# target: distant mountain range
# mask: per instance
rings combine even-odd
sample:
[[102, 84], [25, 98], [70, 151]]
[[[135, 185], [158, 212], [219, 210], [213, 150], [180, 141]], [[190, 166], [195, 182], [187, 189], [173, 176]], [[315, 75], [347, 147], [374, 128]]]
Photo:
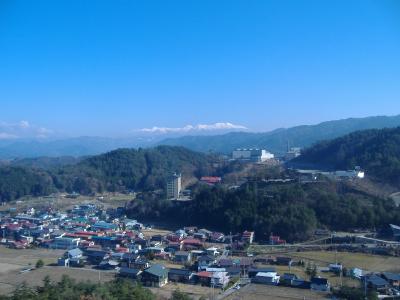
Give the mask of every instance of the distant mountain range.
[[38, 139], [7, 141], [0, 142], [0, 159], [32, 158], [35, 157], [50, 157], [71, 156], [76, 157], [100, 154], [120, 148], [131, 148], [146, 147], [155, 143], [156, 139], [152, 138], [143, 138], [139, 137], [127, 138], [88, 137], [78, 137], [76, 138], [70, 138], [54, 140]]
[[370, 129], [380, 129], [400, 126], [400, 115], [396, 116], [381, 116], [362, 118], [354, 118], [325, 122], [315, 125], [305, 125], [284, 129], [277, 129], [273, 131], [261, 133], [247, 132], [235, 132], [213, 135], [198, 134], [190, 136], [165, 135], [148, 133], [147, 135], [127, 138], [87, 137], [68, 138], [55, 140], [38, 139], [24, 140], [0, 140], [0, 159], [12, 159], [19, 158], [72, 156], [76, 157], [100, 154], [120, 148], [129, 148], [148, 147], [160, 145], [182, 146], [192, 150], [206, 153], [211, 152], [228, 154], [236, 148], [265, 148], [277, 155], [285, 154], [288, 144], [292, 147], [308, 147], [320, 141], [336, 138], [355, 131]]
[[288, 144], [292, 147], [308, 147], [320, 141], [333, 139], [355, 131], [370, 129], [375, 129], [390, 128], [400, 126], [400, 115], [395, 116], [380, 116], [361, 118], [352, 118], [340, 120], [324, 122], [316, 125], [306, 125], [298, 126], [286, 129], [278, 129], [270, 132], [260, 133], [238, 132], [221, 135], [211, 136], [186, 136], [178, 138], [166, 139], [159, 142], [159, 144], [167, 145], [182, 146], [195, 151], [208, 152], [228, 153], [237, 148], [265, 148], [275, 154], [280, 155], [284, 154], [287, 150]]

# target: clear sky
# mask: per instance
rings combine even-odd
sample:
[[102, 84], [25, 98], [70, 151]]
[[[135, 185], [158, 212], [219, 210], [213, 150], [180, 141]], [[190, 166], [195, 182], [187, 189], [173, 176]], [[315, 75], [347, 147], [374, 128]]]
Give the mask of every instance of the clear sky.
[[3, 127], [32, 124], [40, 131], [41, 127], [71, 135], [96, 135], [109, 136], [124, 135], [135, 129], [158, 127], [181, 127], [189, 125], [229, 122], [257, 131], [343, 118], [376, 115], [392, 115], [400, 113], [400, 1], [339, 0], [325, 1], [209, 0], [156, 1], [112, 0], [40, 0], [34, 1], [0, 0], [0, 121]]

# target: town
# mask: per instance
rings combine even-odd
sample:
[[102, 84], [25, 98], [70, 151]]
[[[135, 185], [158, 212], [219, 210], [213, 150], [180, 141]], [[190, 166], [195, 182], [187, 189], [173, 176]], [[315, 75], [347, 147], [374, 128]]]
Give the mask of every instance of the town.
[[[115, 277], [122, 277], [151, 288], [160, 296], [167, 295], [177, 288], [197, 298], [222, 299], [250, 299], [268, 293], [273, 300], [285, 296], [301, 299], [322, 299], [330, 297], [332, 291], [340, 289], [344, 281], [351, 286], [365, 285], [365, 294], [374, 291], [381, 295], [393, 296], [400, 295], [400, 274], [389, 271], [400, 264], [400, 242], [383, 241], [362, 235], [342, 235], [324, 230], [314, 233], [318, 241], [299, 244], [290, 244], [280, 238], [271, 234], [269, 243], [265, 245], [257, 244], [254, 232], [248, 231], [233, 233], [217, 232], [191, 226], [175, 230], [161, 229], [151, 225], [144, 225], [140, 221], [126, 218], [124, 206], [105, 208], [86, 200], [65, 210], [57, 210], [51, 205], [42, 205], [38, 208], [30, 207], [26, 209], [9, 208], [0, 213], [1, 256], [0, 263], [1, 268], [10, 268], [6, 279], [0, 276], [0, 286], [2, 291], [12, 288], [21, 280], [30, 281], [28, 276], [40, 277], [46, 274], [59, 274], [73, 270], [74, 277], [82, 271], [85, 275], [78, 276], [96, 281], [111, 280]], [[364, 268], [353, 265], [358, 261], [343, 263], [336, 258], [342, 253], [365, 253]], [[26, 256], [31, 252], [38, 260], [23, 266], [20, 261], [12, 262], [14, 257], [18, 260], [20, 250]], [[168, 185], [171, 197], [180, 190], [180, 176], [174, 175]], [[315, 260], [312, 255], [302, 256], [298, 253], [332, 253], [331, 261]], [[389, 260], [389, 264], [369, 265], [368, 259]], [[399, 237], [400, 228], [392, 224], [394, 238]], [[44, 266], [47, 272], [40, 273]], [[70, 200], [64, 196], [64, 201]]]

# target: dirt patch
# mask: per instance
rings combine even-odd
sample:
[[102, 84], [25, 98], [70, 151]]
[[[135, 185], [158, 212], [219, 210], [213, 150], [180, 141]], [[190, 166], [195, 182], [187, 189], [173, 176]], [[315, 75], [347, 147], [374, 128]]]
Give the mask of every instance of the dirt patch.
[[273, 286], [253, 284], [249, 284], [225, 298], [223, 299], [232, 300], [265, 300], [288, 299], [313, 299], [317, 300], [322, 299], [327, 299], [327, 294], [323, 293], [319, 293], [309, 290], [290, 288], [277, 286]]

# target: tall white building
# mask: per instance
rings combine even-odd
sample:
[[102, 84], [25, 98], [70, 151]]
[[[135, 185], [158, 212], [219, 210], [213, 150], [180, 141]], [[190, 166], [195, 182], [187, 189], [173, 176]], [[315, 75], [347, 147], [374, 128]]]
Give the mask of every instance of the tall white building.
[[263, 162], [270, 159], [274, 158], [273, 154], [264, 149], [235, 149], [232, 154], [232, 158], [236, 160], [248, 160], [258, 162]]
[[168, 180], [167, 183], [167, 199], [179, 199], [179, 198], [181, 191], [181, 174], [174, 173]]

